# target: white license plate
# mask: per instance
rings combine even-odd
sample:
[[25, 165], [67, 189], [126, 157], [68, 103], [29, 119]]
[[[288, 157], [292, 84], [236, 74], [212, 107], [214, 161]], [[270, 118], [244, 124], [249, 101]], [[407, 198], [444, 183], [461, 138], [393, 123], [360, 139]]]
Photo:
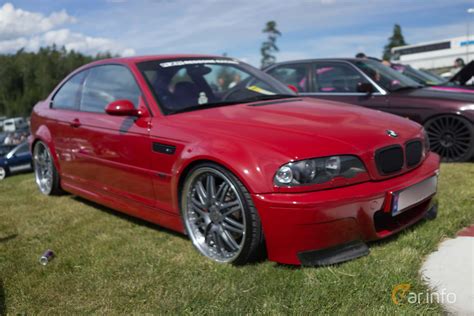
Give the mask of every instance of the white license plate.
[[395, 216], [401, 213], [410, 207], [421, 202], [427, 198], [435, 194], [437, 190], [437, 175], [427, 179], [400, 191], [393, 193], [392, 204], [392, 216]]

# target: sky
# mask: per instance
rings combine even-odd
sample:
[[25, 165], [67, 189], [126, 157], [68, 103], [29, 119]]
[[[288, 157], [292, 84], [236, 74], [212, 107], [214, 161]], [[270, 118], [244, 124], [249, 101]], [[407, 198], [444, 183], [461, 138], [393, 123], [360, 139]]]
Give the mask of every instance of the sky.
[[107, 51], [124, 56], [177, 53], [223, 54], [243, 60], [256, 66], [260, 64], [260, 45], [266, 38], [262, 31], [266, 21], [275, 20], [282, 35], [277, 42], [280, 52], [276, 54], [277, 61], [296, 59], [330, 57], [352, 57], [359, 51], [379, 58], [395, 23], [400, 24], [406, 41], [411, 44], [466, 35], [469, 27], [474, 35], [474, 14], [468, 14], [466, 10], [474, 6], [474, 1], [458, 0], [369, 0], [359, 1], [331, 0], [84, 0], [13, 0], [0, 2], [0, 53], [13, 53], [22, 48], [36, 52], [40, 47], [54, 44], [88, 54]]

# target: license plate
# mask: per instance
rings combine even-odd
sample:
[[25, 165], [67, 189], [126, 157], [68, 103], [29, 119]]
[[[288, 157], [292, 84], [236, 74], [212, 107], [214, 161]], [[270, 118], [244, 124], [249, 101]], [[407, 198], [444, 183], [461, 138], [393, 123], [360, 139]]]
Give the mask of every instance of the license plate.
[[427, 179], [414, 185], [400, 191], [393, 193], [392, 204], [392, 216], [395, 216], [399, 214], [416, 204], [435, 194], [437, 190], [437, 175]]

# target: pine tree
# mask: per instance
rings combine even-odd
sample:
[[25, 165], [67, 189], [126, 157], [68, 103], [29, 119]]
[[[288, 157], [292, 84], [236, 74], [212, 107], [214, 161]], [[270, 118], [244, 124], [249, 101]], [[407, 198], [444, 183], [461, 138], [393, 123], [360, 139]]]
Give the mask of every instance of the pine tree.
[[277, 38], [283, 34], [277, 29], [277, 25], [275, 21], [268, 21], [266, 25], [262, 32], [267, 35], [267, 41], [263, 42], [260, 50], [262, 55], [261, 62], [261, 67], [263, 68], [276, 62], [276, 58], [273, 53], [280, 51], [276, 44]]
[[393, 29], [393, 33], [391, 37], [388, 39], [389, 41], [387, 45], [385, 45], [382, 59], [384, 60], [388, 60], [389, 61], [392, 57], [391, 49], [395, 47], [407, 45], [404, 38], [400, 25], [396, 24], [395, 24]]

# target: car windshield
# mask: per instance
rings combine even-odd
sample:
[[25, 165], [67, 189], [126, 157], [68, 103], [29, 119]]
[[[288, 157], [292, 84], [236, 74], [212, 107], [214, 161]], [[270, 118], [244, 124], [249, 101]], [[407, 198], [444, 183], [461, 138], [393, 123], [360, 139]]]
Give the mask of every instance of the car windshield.
[[447, 80], [439, 76], [428, 71], [422, 70], [416, 70], [420, 73], [424, 75], [429, 80], [435, 84], [433, 85], [439, 85], [446, 84], [447, 82]]
[[411, 79], [421, 84], [428, 85], [430, 86], [444, 84], [445, 80], [441, 80], [435, 76], [414, 68], [408, 65], [404, 65], [396, 64], [392, 66], [392, 68], [400, 72]]
[[406, 89], [418, 88], [422, 86], [418, 83], [397, 71], [377, 61], [371, 60], [358, 60], [353, 63], [366, 74], [374, 81], [383, 88], [389, 91], [394, 91]]
[[248, 102], [292, 97], [296, 97], [295, 93], [283, 84], [266, 74], [246, 64], [233, 59], [225, 58], [185, 58], [187, 59], [158, 60], [140, 63], [138, 67], [150, 86], [163, 112], [169, 114]]

